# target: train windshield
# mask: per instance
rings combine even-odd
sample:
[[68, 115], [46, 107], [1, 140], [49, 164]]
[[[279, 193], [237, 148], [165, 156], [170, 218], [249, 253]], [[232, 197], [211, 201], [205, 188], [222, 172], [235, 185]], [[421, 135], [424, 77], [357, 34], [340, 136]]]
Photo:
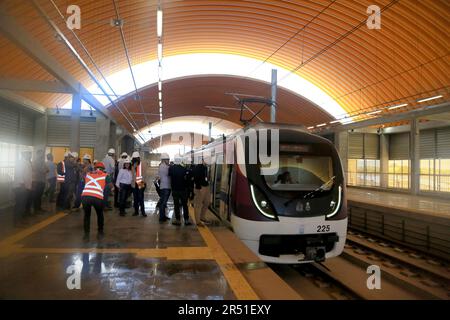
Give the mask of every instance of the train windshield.
[[311, 191], [321, 187], [326, 191], [331, 189], [333, 185], [332, 181], [334, 176], [333, 171], [333, 165], [332, 158], [328, 156], [298, 155], [290, 154], [280, 154], [279, 161], [279, 168], [277, 173], [273, 175], [264, 175], [264, 178], [269, 188], [278, 191]]

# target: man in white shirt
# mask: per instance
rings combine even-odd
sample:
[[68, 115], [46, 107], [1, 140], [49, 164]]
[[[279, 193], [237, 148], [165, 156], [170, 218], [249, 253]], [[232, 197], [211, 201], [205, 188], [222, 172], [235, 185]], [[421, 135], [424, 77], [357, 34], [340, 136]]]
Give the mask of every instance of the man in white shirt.
[[13, 186], [15, 194], [15, 223], [16, 225], [22, 221], [26, 214], [29, 214], [31, 208], [32, 182], [32, 171], [31, 156], [31, 152], [26, 151], [21, 153], [21, 159], [17, 162], [16, 167], [14, 173], [14, 179]]
[[[108, 150], [108, 152], [103, 161], [103, 163], [105, 167], [105, 171], [110, 177], [112, 182], [113, 180], [114, 182], [115, 162], [115, 150], [112, 148]], [[105, 188], [104, 193], [104, 208], [107, 209], [112, 209], [108, 202], [109, 196], [111, 193], [112, 189], [108, 184]]]
[[166, 152], [161, 155], [161, 162], [158, 169], [158, 176], [160, 180], [160, 198], [159, 205], [160, 203], [159, 214], [159, 222], [162, 223], [169, 220], [165, 215], [165, 208], [167, 205], [168, 200], [170, 196], [171, 190], [171, 179], [169, 175], [169, 165], [170, 157]]

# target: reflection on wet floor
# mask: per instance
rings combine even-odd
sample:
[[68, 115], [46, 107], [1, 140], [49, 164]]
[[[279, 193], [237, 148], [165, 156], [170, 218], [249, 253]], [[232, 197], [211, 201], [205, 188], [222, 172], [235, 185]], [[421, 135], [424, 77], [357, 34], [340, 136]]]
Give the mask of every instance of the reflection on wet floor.
[[[0, 298], [25, 299], [234, 299], [234, 296], [220, 270], [219, 266], [213, 261], [182, 261], [172, 262], [155, 259], [139, 259], [130, 254], [87, 254], [57, 255], [16, 255], [0, 268], [0, 277], [1, 281]], [[66, 281], [71, 274], [65, 272], [69, 266], [75, 266], [75, 272], [79, 272], [81, 289], [68, 290]]]
[[[43, 227], [27, 233], [13, 241], [6, 241], [0, 248], [0, 298], [23, 299], [236, 299], [219, 265], [214, 259], [202, 236], [195, 226], [174, 226], [169, 223], [159, 224], [158, 217], [154, 213], [158, 195], [150, 193], [146, 196], [145, 206], [148, 217], [132, 216], [133, 208], [127, 209], [127, 216], [119, 217], [117, 209], [105, 213], [105, 237], [98, 241], [96, 237], [96, 217], [94, 213], [91, 219], [91, 239], [87, 242], [82, 240], [83, 230], [82, 225], [83, 215], [82, 211], [69, 213]], [[71, 276], [79, 273], [81, 289], [70, 290], [67, 284]], [[167, 214], [171, 217], [173, 213], [173, 205], [170, 201]]]

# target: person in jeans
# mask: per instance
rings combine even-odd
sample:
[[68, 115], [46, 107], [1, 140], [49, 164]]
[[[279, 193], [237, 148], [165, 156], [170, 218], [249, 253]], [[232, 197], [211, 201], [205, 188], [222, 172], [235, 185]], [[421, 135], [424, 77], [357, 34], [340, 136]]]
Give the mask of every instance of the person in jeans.
[[123, 162], [123, 167], [119, 171], [116, 181], [116, 187], [119, 191], [119, 204], [120, 216], [125, 216], [126, 214], [125, 208], [126, 204], [126, 200], [131, 189], [132, 176], [131, 167], [131, 163], [130, 159], [125, 159]]
[[80, 178], [78, 184], [77, 182], [76, 191], [76, 197], [75, 201], [74, 206], [75, 209], [79, 209], [81, 204], [81, 195], [85, 185], [85, 178], [88, 173], [94, 171], [94, 167], [91, 163], [91, 157], [88, 153], [83, 156], [83, 161], [81, 165], [80, 166], [79, 176]]
[[50, 152], [47, 156], [46, 166], [48, 171], [47, 172], [46, 181], [47, 179], [47, 189], [45, 193], [46, 197], [47, 197], [49, 202], [51, 203], [55, 202], [55, 194], [57, 178], [56, 177], [56, 167], [54, 161], [53, 156]]
[[194, 206], [195, 216], [196, 221], [197, 225], [202, 226], [205, 224], [209, 224], [205, 217], [208, 206], [209, 208], [210, 191], [208, 179], [208, 169], [203, 159], [201, 164], [196, 165], [193, 171], [195, 186]]
[[180, 218], [180, 205], [183, 209], [183, 216], [185, 225], [191, 225], [189, 218], [188, 202], [190, 178], [189, 172], [186, 168], [182, 166], [182, 158], [179, 156], [175, 156], [174, 165], [170, 166], [168, 174], [170, 178], [172, 191], [172, 195], [174, 202], [174, 211], [176, 219], [172, 221], [172, 224], [177, 225], [181, 225]]
[[104, 217], [103, 213], [104, 205], [104, 193], [105, 187], [111, 183], [111, 179], [109, 175], [104, 172], [105, 166], [101, 161], [95, 164], [95, 171], [87, 173], [85, 179], [85, 186], [82, 193], [82, 202], [84, 213], [84, 240], [89, 240], [90, 230], [90, 219], [92, 206], [95, 210], [97, 215], [98, 239], [102, 239], [104, 235]]
[[160, 193], [161, 195], [159, 205], [159, 222], [162, 223], [169, 220], [165, 214], [165, 208], [171, 192], [171, 181], [169, 175], [169, 163], [170, 157], [166, 152], [161, 155], [161, 162], [158, 169], [158, 176], [160, 180]]
[[133, 216], [139, 216], [139, 209], [141, 212], [142, 216], [146, 217], [148, 215], [145, 213], [144, 196], [146, 187], [146, 183], [145, 174], [146, 168], [142, 164], [139, 152], [133, 152], [132, 156], [131, 165], [131, 169], [132, 177], [131, 186], [133, 194], [133, 199], [135, 212], [134, 212]]

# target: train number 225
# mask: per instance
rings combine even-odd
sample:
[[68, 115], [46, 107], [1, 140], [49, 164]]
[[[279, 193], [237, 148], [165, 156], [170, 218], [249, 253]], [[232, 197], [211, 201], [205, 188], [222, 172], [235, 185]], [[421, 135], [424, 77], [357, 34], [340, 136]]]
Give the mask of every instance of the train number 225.
[[318, 225], [317, 227], [317, 231], [318, 233], [323, 232], [329, 232], [330, 230], [330, 225]]

